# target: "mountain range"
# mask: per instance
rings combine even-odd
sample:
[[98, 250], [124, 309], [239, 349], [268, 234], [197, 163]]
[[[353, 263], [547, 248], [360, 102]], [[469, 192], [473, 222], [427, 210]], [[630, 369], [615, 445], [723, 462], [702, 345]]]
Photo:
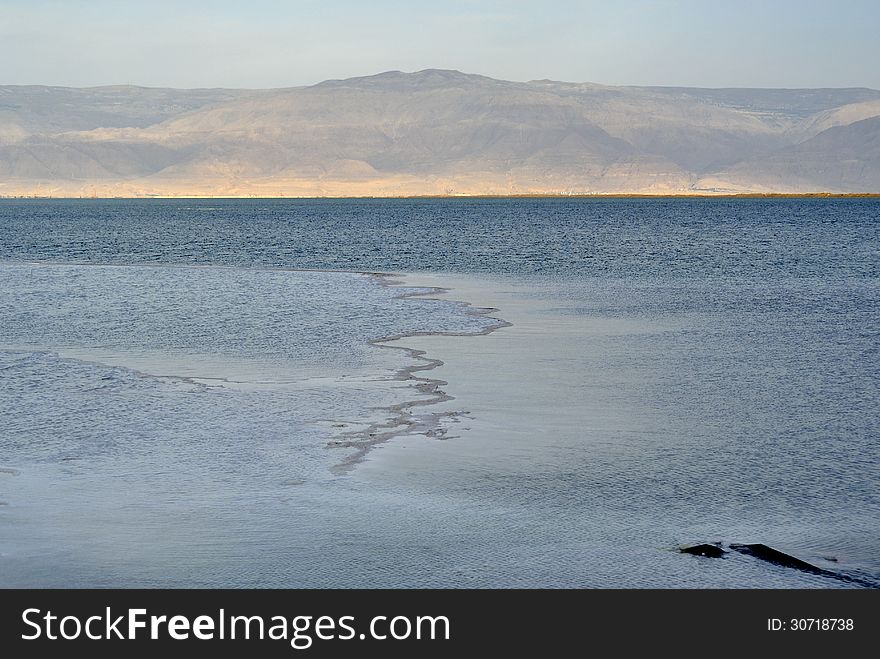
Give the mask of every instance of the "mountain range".
[[666, 194], [880, 192], [880, 91], [864, 88], [816, 89], [719, 89], [616, 86], [543, 80], [512, 82], [454, 71], [433, 69], [412, 73], [395, 71], [301, 87], [265, 90], [215, 89], [163, 89], [128, 86], [73, 88], [37, 86], [0, 86], [0, 195], [79, 196], [361, 196], [639, 193]]

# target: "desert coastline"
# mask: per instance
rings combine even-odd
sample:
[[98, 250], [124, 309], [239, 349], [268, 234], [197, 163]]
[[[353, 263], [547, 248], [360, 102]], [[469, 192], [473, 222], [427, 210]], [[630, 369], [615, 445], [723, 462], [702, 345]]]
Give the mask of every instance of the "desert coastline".
[[[798, 42], [781, 5], [761, 8], [761, 20], [738, 26], [750, 12], [702, 5], [700, 10], [569, 6], [565, 11], [419, 6], [418, 34], [349, 3], [334, 20], [279, 6], [174, 36], [168, 25], [120, 6], [101, 10], [101, 25], [121, 25], [125, 40], [110, 51], [103, 38], [68, 44], [71, 33], [24, 7], [9, 16], [17, 66], [0, 86], [0, 408], [12, 410], [3, 431], [2, 522], [20, 532], [0, 537], [0, 556], [19, 585], [219, 585], [229, 586], [825, 587], [877, 585], [876, 410], [876, 265], [880, 100], [871, 36]], [[816, 7], [802, 20], [860, 30], [877, 22]], [[765, 564], [733, 547], [765, 544], [801, 561]], [[76, 26], [82, 15], [59, 6], [53, 14]], [[516, 48], [504, 33], [519, 24]]]
[[[880, 580], [880, 39], [880, 2], [715, 1], [397, 2], [70, 2], [5, 2], [0, 26], [0, 159], [0, 593], [0, 646], [11, 656], [63, 656], [70, 641], [124, 640], [137, 653], [187, 656], [225, 644], [246, 656], [352, 653], [383, 656], [564, 655], [573, 647], [716, 648], [751, 656], [757, 649], [851, 654], [871, 645]], [[92, 643], [93, 655], [112, 656], [118, 644]]]
[[655, 199], [672, 198], [695, 199], [703, 198], [722, 199], [752, 198], [759, 199], [787, 198], [800, 199], [825, 198], [879, 198], [880, 193], [870, 192], [818, 192], [702, 192], [680, 193], [610, 193], [602, 192], [573, 194], [554, 192], [541, 193], [503, 194], [462, 193], [453, 195], [437, 194], [382, 195], [347, 193], [332, 195], [270, 195], [250, 194], [228, 195], [219, 194], [129, 195], [48, 195], [33, 193], [25, 193], [0, 195], [0, 199], [23, 200], [27, 199], [60, 200], [91, 199], [146, 200], [191, 199], [195, 200], [254, 199], [279, 200], [357, 200], [380, 199], [384, 200], [479, 199], [612, 199]]

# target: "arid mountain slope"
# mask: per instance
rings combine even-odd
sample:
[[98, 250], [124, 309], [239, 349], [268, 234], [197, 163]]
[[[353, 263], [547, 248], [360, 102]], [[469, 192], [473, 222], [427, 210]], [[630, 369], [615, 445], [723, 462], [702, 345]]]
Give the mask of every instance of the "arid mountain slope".
[[729, 191], [786, 192], [880, 192], [877, 145], [880, 128], [880, 92], [868, 89], [775, 90], [618, 87], [549, 81], [511, 82], [446, 70], [428, 70], [416, 73], [393, 72], [282, 90], [177, 90], [118, 87], [75, 89], [36, 87], [0, 87], [0, 194], [93, 195], [349, 195], [572, 193], [713, 193]]

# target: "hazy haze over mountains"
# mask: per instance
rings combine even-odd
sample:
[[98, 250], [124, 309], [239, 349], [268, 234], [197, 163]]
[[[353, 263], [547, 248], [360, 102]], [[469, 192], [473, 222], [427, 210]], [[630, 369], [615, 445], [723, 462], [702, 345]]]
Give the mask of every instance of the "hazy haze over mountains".
[[880, 192], [880, 91], [868, 89], [707, 89], [659, 87], [618, 87], [550, 81], [510, 82], [445, 70], [428, 70], [415, 73], [393, 72], [290, 89], [262, 90], [183, 90], [118, 87], [79, 88], [0, 86], [0, 195], [114, 196], [161, 195], [366, 195], [584, 193]]

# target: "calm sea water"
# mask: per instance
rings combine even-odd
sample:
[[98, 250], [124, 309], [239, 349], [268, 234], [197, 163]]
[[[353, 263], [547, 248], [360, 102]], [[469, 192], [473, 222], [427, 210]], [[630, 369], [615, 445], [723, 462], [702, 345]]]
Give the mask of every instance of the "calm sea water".
[[[465, 586], [840, 586], [848, 583], [737, 558], [706, 562], [672, 552], [677, 541], [778, 539], [869, 583], [880, 583], [880, 421], [880, 362], [877, 322], [880, 305], [880, 204], [872, 200], [617, 200], [457, 200], [3, 201], [0, 212], [0, 585]], [[559, 435], [563, 451], [486, 449], [479, 478], [426, 464], [414, 478], [364, 479], [339, 467], [353, 451], [327, 444], [395, 417], [388, 407], [427, 397], [396, 377], [413, 357], [369, 344], [384, 336], [428, 332], [481, 333], [494, 322], [454, 302], [413, 297], [357, 271], [471, 273], [523, 291], [524, 298], [554, 300], [547, 324], [598, 319], [656, 328], [583, 339], [582, 349], [560, 356], [560, 402], [577, 390], [652, 430], [631, 437], [607, 428], [605, 444]], [[464, 429], [442, 449], [454, 453], [468, 437]], [[722, 537], [700, 536], [722, 527]]]

